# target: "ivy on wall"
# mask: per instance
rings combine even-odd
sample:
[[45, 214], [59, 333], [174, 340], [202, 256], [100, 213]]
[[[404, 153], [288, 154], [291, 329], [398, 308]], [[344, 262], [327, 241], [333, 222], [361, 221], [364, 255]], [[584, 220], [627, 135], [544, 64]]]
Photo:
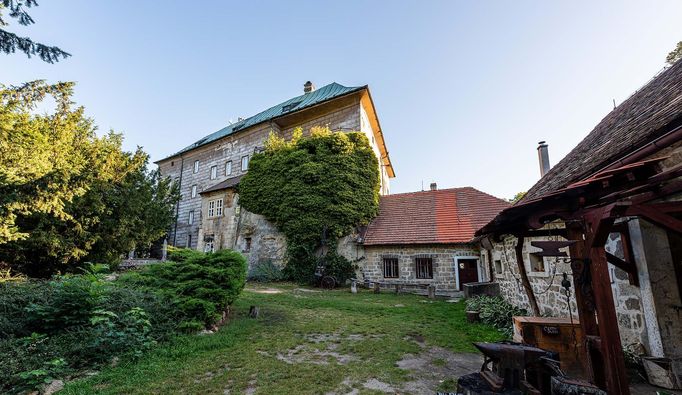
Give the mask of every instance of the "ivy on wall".
[[300, 129], [295, 130], [292, 139], [288, 142], [272, 133], [262, 153], [255, 154], [249, 163], [249, 172], [239, 181], [240, 204], [247, 210], [262, 215], [275, 224], [287, 239], [287, 261], [285, 273], [289, 279], [308, 282], [313, 281], [320, 248], [324, 236], [327, 253], [324, 259], [327, 264], [327, 273], [335, 275], [341, 282], [353, 274], [352, 264], [336, 253], [336, 245], [339, 238], [351, 232], [356, 226], [366, 224], [378, 213], [378, 206], [380, 182], [377, 158], [364, 134], [359, 132], [337, 133], [325, 128], [312, 128], [310, 137], [303, 137]]

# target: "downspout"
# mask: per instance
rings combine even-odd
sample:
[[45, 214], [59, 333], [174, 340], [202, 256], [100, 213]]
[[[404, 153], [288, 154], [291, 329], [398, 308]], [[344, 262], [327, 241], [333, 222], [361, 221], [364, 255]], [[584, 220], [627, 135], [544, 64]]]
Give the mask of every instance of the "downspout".
[[517, 244], [515, 248], [517, 265], [520, 273], [521, 279], [529, 300], [529, 303], [533, 311], [534, 316], [540, 317], [540, 312], [535, 295], [533, 291], [526, 271], [524, 262], [523, 257], [523, 251], [524, 237], [519, 235], [518, 239]]
[[179, 207], [180, 201], [182, 197], [182, 181], [184, 166], [184, 158], [185, 157], [181, 156], [181, 167], [179, 181], [180, 198], [176, 204], [176, 211], [175, 222], [174, 231], [173, 246], [176, 247], [177, 236], [177, 232], [179, 213]]
[[494, 282], [495, 280], [495, 272], [492, 257], [492, 253], [490, 249], [486, 249], [487, 258], [488, 262], [488, 268], [490, 273], [490, 277], [489, 282]]

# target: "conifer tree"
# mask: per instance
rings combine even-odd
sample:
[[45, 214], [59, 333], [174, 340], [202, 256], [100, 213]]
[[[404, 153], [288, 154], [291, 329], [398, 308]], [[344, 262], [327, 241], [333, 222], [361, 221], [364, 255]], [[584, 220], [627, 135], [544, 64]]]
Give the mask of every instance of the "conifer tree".
[[36, 23], [25, 9], [39, 5], [36, 0], [1, 0], [0, 5], [0, 50], [6, 54], [11, 54], [18, 50], [25, 53], [29, 58], [34, 55], [46, 62], [51, 63], [57, 62], [62, 58], [68, 58], [70, 54], [55, 46], [50, 46], [35, 42], [27, 37], [21, 37], [2, 28], [9, 25], [8, 20], [4, 18], [4, 13], [10, 17], [16, 19], [20, 25], [26, 26]]

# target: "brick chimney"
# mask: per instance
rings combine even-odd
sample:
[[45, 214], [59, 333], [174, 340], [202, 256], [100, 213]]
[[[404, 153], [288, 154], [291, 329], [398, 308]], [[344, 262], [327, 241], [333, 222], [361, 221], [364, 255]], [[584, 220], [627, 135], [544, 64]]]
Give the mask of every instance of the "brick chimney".
[[304, 85], [304, 93], [306, 94], [311, 92], [315, 90], [315, 87], [311, 81], [307, 81]]
[[550, 169], [550, 164], [548, 150], [548, 146], [545, 141], [540, 141], [537, 148], [540, 172], [542, 178]]
[[437, 184], [436, 182], [432, 182], [430, 185], [430, 190], [432, 191], [436, 191], [437, 189]]

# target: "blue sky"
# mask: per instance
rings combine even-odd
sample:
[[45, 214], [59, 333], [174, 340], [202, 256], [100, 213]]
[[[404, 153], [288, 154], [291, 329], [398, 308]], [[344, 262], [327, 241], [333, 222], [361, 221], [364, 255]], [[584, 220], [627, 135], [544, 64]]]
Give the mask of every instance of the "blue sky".
[[681, 1], [441, 1], [344, 1], [335, 3], [316, 1], [266, 2], [188, 1], [43, 1], [31, 12], [37, 24], [25, 29], [13, 24], [7, 29], [71, 52], [73, 57], [52, 65], [18, 54], [0, 57], [0, 83], [13, 84], [36, 79], [77, 82], [75, 99], [105, 132], [110, 129], [124, 133], [127, 150], [142, 145], [155, 161], [226, 125], [228, 121], [251, 115], [302, 92], [302, 83], [311, 79], [318, 87], [334, 81], [349, 86], [370, 84], [397, 177], [392, 182], [392, 193], [418, 190], [434, 181], [442, 188], [470, 185], [505, 199], [531, 187], [539, 176], [536, 152], [537, 141], [548, 140], [552, 164], [557, 162], [613, 108], [613, 100], [620, 103], [664, 67], [665, 56], [682, 38]]

